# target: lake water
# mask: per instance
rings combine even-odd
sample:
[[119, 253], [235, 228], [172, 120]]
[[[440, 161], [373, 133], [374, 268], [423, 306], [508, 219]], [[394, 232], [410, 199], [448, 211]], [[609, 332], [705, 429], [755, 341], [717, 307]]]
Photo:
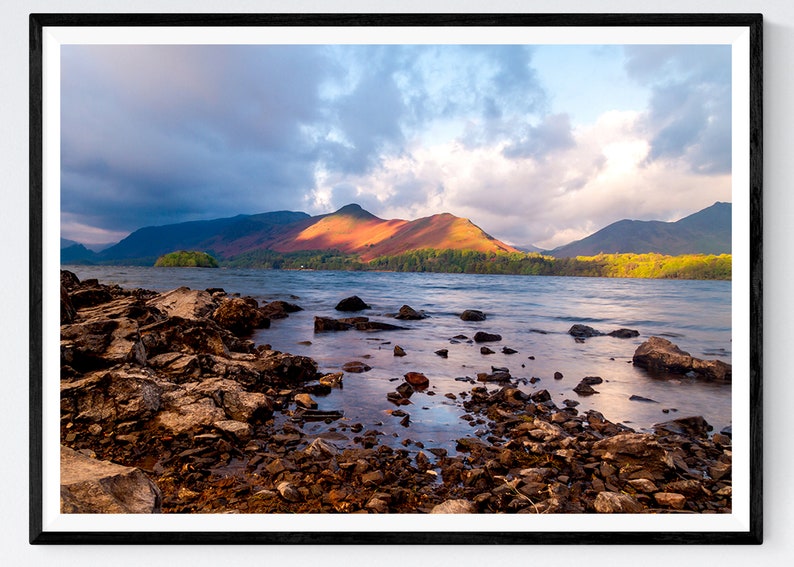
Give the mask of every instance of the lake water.
[[[477, 432], [478, 425], [463, 420], [462, 395], [474, 386], [456, 379], [506, 366], [515, 378], [541, 378], [535, 384], [520, 385], [527, 392], [546, 388], [558, 406], [566, 399], [579, 400], [578, 410], [598, 409], [607, 418], [642, 431], [663, 420], [701, 414], [718, 431], [731, 423], [731, 385], [673, 376], [654, 376], [630, 363], [637, 346], [652, 335], [664, 336], [694, 356], [731, 362], [731, 282], [410, 273], [291, 271], [267, 270], [65, 266], [83, 279], [96, 277], [103, 283], [165, 291], [181, 286], [197, 289], [216, 287], [254, 297], [261, 302], [283, 299], [298, 304], [305, 309], [256, 332], [252, 338], [258, 344], [270, 344], [276, 350], [313, 357], [322, 371], [337, 372], [346, 361], [364, 360], [373, 370], [362, 374], [345, 374], [343, 388], [317, 399], [321, 409], [344, 411], [344, 421], [383, 431], [397, 439], [409, 438], [438, 446], [454, 446], [454, 439]], [[427, 392], [414, 394], [411, 405], [401, 408], [410, 414], [410, 427], [400, 427], [385, 394], [395, 389], [407, 371], [423, 372], [431, 381]], [[356, 315], [407, 326], [410, 330], [369, 332], [355, 331], [313, 333], [315, 315], [337, 318]], [[577, 322], [607, 332], [620, 328], [637, 329], [641, 337], [625, 340], [602, 335], [578, 344], [566, 331]], [[459, 333], [471, 338], [479, 330], [501, 334], [502, 341], [488, 344], [495, 354], [483, 355], [478, 344], [449, 341]], [[338, 301], [355, 294], [373, 307], [361, 313], [344, 314], [333, 310]], [[572, 390], [584, 376], [601, 376], [605, 382], [594, 387], [600, 393], [581, 398]], [[396, 321], [387, 314], [396, 313], [404, 303], [430, 316], [421, 321]], [[485, 322], [463, 322], [458, 316], [464, 309], [480, 309], [488, 315]], [[340, 424], [306, 424], [303, 428], [317, 432]], [[658, 403], [630, 401], [632, 394], [650, 398]], [[408, 355], [399, 358], [393, 355], [394, 344], [402, 347]], [[450, 350], [446, 360], [433, 353], [442, 348]], [[519, 351], [515, 354], [502, 354], [503, 345]], [[563, 373], [563, 380], [552, 379], [556, 371]]]

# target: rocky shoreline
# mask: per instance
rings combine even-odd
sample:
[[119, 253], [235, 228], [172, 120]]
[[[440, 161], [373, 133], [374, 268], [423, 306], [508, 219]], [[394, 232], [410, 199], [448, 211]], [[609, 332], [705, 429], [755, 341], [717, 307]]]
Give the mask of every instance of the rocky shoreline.
[[[279, 352], [246, 339], [252, 331], [301, 308], [283, 300], [260, 305], [252, 298], [237, 297], [220, 289], [194, 290], [183, 288], [164, 293], [106, 285], [61, 271], [61, 510], [67, 513], [731, 513], [731, 440], [729, 432], [714, 433], [701, 416], [684, 417], [658, 425], [653, 433], [639, 433], [592, 410], [580, 414], [576, 400], [566, 400], [559, 408], [545, 389], [526, 394], [504, 368], [477, 377], [465, 395], [445, 394], [463, 409], [475, 435], [460, 437], [454, 452], [410, 437], [411, 397], [423, 395], [426, 376], [410, 371], [383, 403], [406, 428], [406, 437], [397, 442], [378, 429], [378, 423], [352, 423], [339, 413], [318, 411], [315, 399], [342, 385], [345, 373], [323, 374], [311, 358]], [[710, 380], [730, 380], [730, 364], [695, 359], [664, 339], [653, 337], [636, 350], [634, 363], [647, 369], [687, 373]], [[366, 317], [317, 318], [316, 332], [402, 330], [401, 326], [369, 321]], [[309, 433], [304, 426], [319, 419], [331, 425], [326, 433]], [[577, 325], [572, 335], [581, 340], [600, 332]], [[585, 395], [597, 382], [587, 377], [576, 395]], [[397, 320], [422, 316], [404, 305]], [[615, 336], [633, 336], [630, 330], [620, 329]]]

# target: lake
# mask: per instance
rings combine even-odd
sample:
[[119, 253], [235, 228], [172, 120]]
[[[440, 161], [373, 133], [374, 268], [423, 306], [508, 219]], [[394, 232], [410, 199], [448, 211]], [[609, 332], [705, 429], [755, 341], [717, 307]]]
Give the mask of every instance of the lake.
[[[454, 440], [464, 435], [482, 434], [484, 425], [463, 420], [462, 398], [475, 386], [463, 380], [496, 367], [507, 367], [527, 393], [546, 388], [559, 407], [566, 398], [580, 402], [578, 410], [596, 409], [611, 421], [621, 422], [639, 431], [673, 418], [701, 414], [717, 431], [731, 424], [731, 385], [672, 375], [653, 375], [630, 364], [635, 348], [650, 336], [663, 336], [694, 356], [731, 362], [731, 282], [453, 274], [162, 268], [106, 266], [64, 266], [82, 279], [97, 278], [100, 282], [163, 291], [185, 286], [195, 289], [218, 287], [265, 302], [280, 299], [299, 304], [305, 310], [273, 323], [250, 337], [258, 344], [270, 344], [273, 349], [312, 357], [324, 372], [338, 372], [346, 361], [364, 360], [373, 370], [360, 374], [345, 374], [343, 388], [323, 397], [316, 396], [320, 409], [344, 411], [346, 423], [362, 423], [365, 428], [377, 428], [398, 440], [410, 438], [454, 448]], [[385, 398], [409, 371], [421, 372], [430, 379], [430, 389], [411, 397], [412, 404], [401, 409], [410, 413], [410, 427], [402, 427], [390, 412], [396, 408]], [[364, 332], [354, 330], [314, 334], [314, 316], [341, 317], [364, 315], [373, 320], [400, 324], [409, 330]], [[566, 332], [576, 322], [607, 332], [620, 328], [636, 329], [641, 335], [636, 338], [591, 337], [581, 344]], [[501, 334], [502, 341], [488, 344], [495, 354], [480, 354], [480, 344], [450, 340], [457, 335], [472, 337], [479, 330]], [[373, 308], [359, 313], [341, 313], [333, 309], [339, 300], [356, 294]], [[585, 398], [572, 391], [584, 376], [601, 376], [605, 382], [594, 387], [599, 393]], [[396, 321], [389, 316], [406, 304], [430, 316], [421, 321]], [[485, 322], [463, 322], [458, 316], [464, 309], [479, 309], [488, 315]], [[306, 432], [320, 432], [340, 426], [338, 422], [305, 424]], [[402, 358], [393, 355], [394, 345], [399, 345], [408, 353]], [[648, 398], [656, 402], [630, 401], [632, 395]], [[434, 353], [441, 348], [449, 349], [448, 359]], [[519, 351], [513, 355], [500, 352], [504, 346]], [[553, 378], [555, 371], [563, 374], [561, 381]], [[488, 384], [490, 391], [500, 386]]]

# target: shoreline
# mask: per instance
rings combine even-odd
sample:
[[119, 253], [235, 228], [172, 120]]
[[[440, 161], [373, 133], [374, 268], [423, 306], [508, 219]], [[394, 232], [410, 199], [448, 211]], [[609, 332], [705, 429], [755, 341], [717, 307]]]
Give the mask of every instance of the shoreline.
[[[703, 418], [687, 417], [671, 421], [653, 433], [640, 433], [609, 421], [596, 411], [578, 412], [574, 404], [558, 407], [542, 389], [527, 395], [503, 376], [486, 378], [457, 399], [479, 436], [459, 438], [454, 452], [431, 445], [427, 440], [411, 439], [412, 394], [423, 395], [418, 384], [382, 402], [395, 420], [406, 420], [405, 438], [395, 447], [375, 423], [349, 423], [341, 416], [313, 414], [312, 401], [343, 383], [344, 375], [320, 375], [312, 358], [278, 352], [246, 340], [252, 329], [289, 314], [285, 305], [258, 305], [254, 299], [234, 297], [221, 290], [159, 293], [108, 286], [62, 271], [62, 443], [80, 453], [70, 460], [93, 458], [139, 469], [147, 481], [154, 511], [215, 513], [320, 512], [392, 512], [641, 513], [670, 512], [729, 513], [731, 508], [731, 437], [720, 432], [711, 436]], [[329, 431], [314, 435], [304, 427], [314, 419], [331, 420]], [[76, 497], [64, 503], [64, 511], [78, 511], [87, 504]]]

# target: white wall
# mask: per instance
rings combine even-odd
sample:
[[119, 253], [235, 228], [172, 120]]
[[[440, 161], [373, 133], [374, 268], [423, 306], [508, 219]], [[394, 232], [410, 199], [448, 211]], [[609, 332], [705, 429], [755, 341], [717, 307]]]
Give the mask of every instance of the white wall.
[[[794, 391], [785, 353], [790, 349], [788, 318], [794, 312], [787, 284], [793, 279], [794, 265], [784, 251], [791, 246], [794, 215], [792, 152], [794, 145], [794, 72], [794, 4], [788, 0], [618, 0], [614, 1], [560, 0], [545, 2], [538, 0], [409, 0], [401, 2], [369, 0], [227, 1], [213, 0], [153, 1], [91, 0], [66, 2], [54, 0], [5, 0], [0, 8], [0, 188], [3, 200], [0, 210], [0, 238], [7, 256], [0, 282], [0, 297], [3, 301], [0, 349], [3, 370], [0, 375], [0, 556], [6, 565], [55, 565], [59, 567], [101, 565], [203, 565], [287, 562], [299, 565], [312, 561], [346, 565], [470, 565], [509, 561], [532, 564], [544, 562], [624, 566], [696, 565], [717, 564], [721, 567], [782, 564], [794, 557], [794, 540], [788, 532], [794, 500], [789, 471], [793, 463], [789, 417]], [[286, 11], [294, 12], [361, 11], [450, 12], [759, 12], [764, 14], [764, 289], [764, 509], [765, 543], [760, 547], [667, 547], [663, 549], [644, 547], [440, 547], [434, 548], [330, 547], [126, 547], [28, 546], [27, 417], [27, 338], [28, 253], [24, 243], [28, 234], [27, 168], [28, 110], [28, 13], [33, 12], [253, 12]]]

